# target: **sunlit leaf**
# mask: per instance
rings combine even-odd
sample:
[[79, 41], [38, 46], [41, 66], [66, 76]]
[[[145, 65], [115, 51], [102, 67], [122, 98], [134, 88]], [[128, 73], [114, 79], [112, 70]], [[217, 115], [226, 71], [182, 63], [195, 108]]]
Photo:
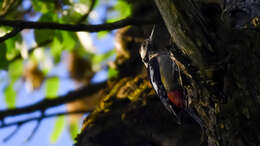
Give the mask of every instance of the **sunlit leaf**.
[[63, 31], [56, 31], [55, 33], [55, 37], [54, 37], [50, 47], [51, 48], [51, 52], [54, 58], [54, 60], [56, 63], [60, 61], [61, 54], [63, 50], [69, 50], [69, 51], [73, 50], [76, 44], [76, 37], [75, 33], [71, 32]]
[[111, 50], [103, 54], [98, 54], [93, 57], [92, 62], [94, 64], [98, 64], [104, 61], [109, 58], [115, 54], [115, 50]]
[[53, 98], [57, 97], [58, 93], [59, 85], [59, 78], [57, 77], [53, 77], [48, 79], [47, 79], [45, 87], [45, 94], [47, 98]]
[[89, 52], [94, 53], [96, 49], [94, 45], [93, 44], [93, 39], [90, 34], [91, 33], [85, 32], [78, 32], [76, 33], [79, 40], [81, 44], [87, 52]]
[[108, 71], [108, 77], [109, 79], [117, 77], [119, 72], [118, 71], [118, 70], [111, 68], [109, 68]]
[[12, 83], [14, 83], [17, 79], [21, 77], [23, 73], [23, 63], [21, 59], [17, 60], [16, 61], [11, 63], [9, 66], [8, 73], [9, 71], [9, 76], [11, 80]]
[[5, 89], [4, 91], [5, 101], [7, 105], [8, 108], [15, 108], [16, 102], [16, 93], [13, 87], [13, 84], [9, 84]]
[[79, 131], [79, 127], [77, 123], [71, 123], [70, 126], [69, 131], [70, 129], [70, 135], [73, 140], [75, 140], [76, 137]]
[[72, 32], [62, 31], [61, 32], [63, 40], [63, 48], [64, 50], [68, 50], [70, 51], [75, 47], [76, 43], [75, 39], [76, 37], [75, 33]]
[[108, 19], [108, 22], [118, 21], [119, 20], [126, 17], [131, 15], [131, 10], [130, 6], [127, 2], [122, 0], [118, 0], [115, 6], [114, 5], [114, 9], [118, 12], [118, 15], [112, 18]]
[[55, 3], [53, 1], [49, 0], [41, 1], [43, 0], [31, 0], [32, 4], [32, 5], [34, 9], [35, 10], [39, 12], [45, 13], [50, 12], [54, 12], [55, 8], [55, 4], [54, 6]]
[[81, 3], [84, 3], [89, 4], [91, 0], [80, 0]]
[[66, 11], [66, 12], [62, 17], [62, 22], [65, 23], [69, 23], [67, 22], [71, 23], [75, 23], [79, 20], [80, 20], [82, 16], [83, 15], [77, 12], [72, 9], [70, 9]]
[[14, 28], [7, 26], [0, 26], [0, 36], [2, 36], [8, 32], [9, 32]]
[[64, 116], [61, 116], [57, 117], [53, 130], [52, 135], [51, 133], [50, 141], [51, 143], [55, 143], [61, 135], [63, 130], [64, 130], [65, 126], [65, 120]]
[[60, 61], [61, 53], [62, 53], [62, 49], [63, 45], [60, 40], [57, 40], [59, 39], [55, 37], [52, 42], [51, 47], [50, 45], [51, 49], [51, 54], [53, 55], [54, 59], [54, 60], [56, 63]]
[[9, 108], [13, 108], [15, 107], [16, 97], [16, 92], [14, 88], [14, 85], [17, 79], [18, 79], [22, 76], [23, 72], [23, 65], [22, 60], [17, 60], [15, 61], [10, 64], [9, 64], [8, 68], [9, 76], [10, 81], [8, 86], [6, 87], [4, 91], [5, 101], [8, 107]]
[[130, 5], [125, 1], [121, 0], [118, 0], [116, 6], [115, 4], [115, 9], [119, 11], [121, 16], [121, 17], [125, 17], [130, 15], [131, 11], [130, 9]]
[[97, 36], [99, 39], [104, 38], [108, 33], [109, 35], [109, 31], [101, 31], [97, 33]]
[[16, 43], [20, 42], [21, 41], [21, 37], [22, 36], [18, 35], [14, 37], [6, 40], [5, 42], [7, 51], [6, 53], [6, 57], [9, 61], [10, 60], [17, 56], [20, 51], [16, 48]]

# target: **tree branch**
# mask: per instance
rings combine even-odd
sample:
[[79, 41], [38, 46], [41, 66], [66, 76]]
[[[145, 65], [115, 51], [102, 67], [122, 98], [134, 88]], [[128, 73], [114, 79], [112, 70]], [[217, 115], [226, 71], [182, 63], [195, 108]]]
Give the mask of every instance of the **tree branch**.
[[125, 26], [132, 25], [148, 24], [153, 23], [153, 20], [146, 20], [138, 18], [130, 17], [128, 17], [124, 19], [119, 21], [110, 23], [93, 25], [83, 24], [79, 24], [75, 25], [71, 24], [63, 24], [48, 22], [37, 22], [18, 20], [0, 20], [0, 26], [10, 26], [15, 28], [17, 27], [23, 29], [54, 29], [70, 31], [79, 31], [96, 32], [106, 30], [112, 30], [120, 28]]
[[8, 135], [3, 139], [3, 142], [7, 142], [8, 141], [19, 131], [22, 126], [23, 125], [17, 124], [15, 125], [17, 125], [15, 129]]
[[[40, 126], [43, 119], [43, 117], [39, 117], [41, 118], [37, 119], [37, 122], [34, 128], [33, 129], [33, 130], [29, 136], [25, 141], [27, 142], [31, 140], [36, 133]], [[21, 125], [22, 125], [22, 124], [21, 123]]]
[[[77, 24], [79, 24], [83, 22], [86, 18], [88, 18], [89, 15], [93, 9], [96, 3], [96, 0], [93, 0], [89, 9], [87, 13], [80, 18], [77, 22]], [[29, 54], [31, 54], [34, 50], [35, 49], [42, 46], [46, 45], [52, 42], [52, 40], [47, 40], [43, 42], [40, 44], [36, 44], [38, 45], [29, 49], [27, 50], [29, 50]], [[18, 54], [16, 57], [9, 61], [12, 62], [13, 62], [20, 58], [21, 58], [21, 54]], [[27, 11], [31, 9], [32, 7], [27, 10]], [[0, 43], [1, 41], [1, 36], [0, 38]]]
[[4, 128], [16, 125], [19, 126], [17, 125], [22, 125], [29, 122], [38, 120], [42, 120], [46, 118], [50, 118], [58, 116], [67, 115], [78, 114], [82, 114], [87, 113], [92, 111], [84, 110], [77, 110], [79, 111], [65, 112], [60, 112], [46, 115], [38, 117], [29, 118], [24, 120], [12, 122], [7, 124], [1, 125], [0, 128]]
[[22, 1], [20, 0], [11, 0], [7, 1], [4, 1], [2, 6], [1, 9], [0, 13], [0, 17], [4, 17], [5, 16], [14, 9], [17, 8]]
[[13, 37], [21, 31], [22, 31], [22, 28], [20, 27], [14, 27], [12, 31], [8, 33], [7, 32], [4, 36], [0, 37], [0, 43], [12, 37]]
[[[3, 119], [10, 116], [15, 116], [19, 115], [33, 112], [38, 111], [44, 111], [49, 108], [52, 107], [59, 106], [59, 105], [71, 102], [85, 97], [85, 96], [93, 94], [102, 89], [106, 87], [106, 82], [102, 82], [102, 83], [95, 84], [91, 84], [78, 90], [67, 93], [66, 95], [60, 96], [54, 99], [47, 99], [45, 98], [39, 102], [34, 104], [19, 108], [5, 110], [1, 110], [0, 113], [0, 119]], [[4, 122], [2, 125], [5, 124]]]
[[204, 62], [203, 57], [201, 51], [202, 48], [212, 49], [212, 47], [208, 40], [210, 39], [208, 36], [205, 24], [205, 22], [202, 18], [200, 12], [197, 8], [193, 1], [193, 0], [178, 1], [178, 0], [172, 1], [174, 0], [154, 0], [167, 27], [170, 34], [173, 39], [173, 40], [181, 50], [189, 56], [190, 56], [194, 64], [198, 67], [203, 68], [204, 66]]
[[0, 125], [0, 128], [4, 128], [12, 126], [15, 126], [16, 124], [16, 128], [7, 136], [2, 140], [5, 142], [6, 142], [12, 138], [20, 129], [23, 125], [29, 122], [33, 121], [37, 121], [36, 125], [33, 130], [29, 137], [26, 140], [26, 142], [31, 140], [33, 136], [34, 136], [38, 129], [42, 120], [46, 118], [49, 118], [59, 116], [66, 115], [77, 114], [81, 114], [86, 113], [91, 111], [83, 110], [77, 110], [79, 111], [65, 112], [60, 112], [47, 115], [43, 115], [39, 117], [35, 117], [19, 121], [8, 123], [9, 124]]
[[[52, 40], [47, 40], [45, 41], [40, 43], [33, 47], [29, 49], [28, 50], [28, 54], [30, 54], [36, 49], [43, 46], [48, 44], [52, 42]], [[18, 59], [22, 58], [22, 56], [19, 52], [19, 54], [11, 60], [9, 61], [12, 62], [13, 62], [17, 60]]]

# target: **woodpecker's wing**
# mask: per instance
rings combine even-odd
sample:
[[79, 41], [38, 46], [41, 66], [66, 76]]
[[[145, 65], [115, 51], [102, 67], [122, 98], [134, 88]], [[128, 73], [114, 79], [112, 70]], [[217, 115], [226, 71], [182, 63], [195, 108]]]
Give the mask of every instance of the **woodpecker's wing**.
[[153, 57], [148, 63], [148, 72], [150, 79], [151, 82], [153, 87], [166, 109], [174, 115], [175, 115], [178, 124], [179, 123], [180, 125], [181, 120], [178, 115], [181, 109], [178, 108], [171, 103], [168, 98], [167, 92], [162, 82], [160, 72], [158, 61], [156, 57]]
[[166, 55], [160, 55], [156, 57], [158, 63], [159, 68], [159, 72], [161, 79], [162, 82], [167, 92], [170, 92], [176, 90], [178, 88], [180, 88], [179, 80], [179, 76], [180, 76], [178, 68], [174, 61], [172, 60], [168, 54], [164, 54]]

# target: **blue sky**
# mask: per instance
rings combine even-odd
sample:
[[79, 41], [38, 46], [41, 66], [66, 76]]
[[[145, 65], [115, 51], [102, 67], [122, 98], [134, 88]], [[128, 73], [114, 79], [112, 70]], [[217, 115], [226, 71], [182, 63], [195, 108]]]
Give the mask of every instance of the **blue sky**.
[[[50, 143], [50, 136], [52, 133], [56, 117], [43, 120], [38, 130], [34, 136], [31, 140], [27, 142], [25, 141], [31, 133], [36, 123], [36, 121], [25, 124], [21, 128], [8, 142], [4, 143], [2, 140], [12, 132], [15, 128], [15, 126], [6, 128], [0, 129], [0, 146], [42, 146], [55, 145], [69, 146], [73, 145], [73, 141], [70, 137], [68, 127], [68, 123], [66, 123], [66, 126], [57, 142], [53, 144]], [[17, 97], [17, 107], [21, 107], [30, 104], [34, 103], [42, 99], [45, 95], [44, 90], [44, 85], [37, 91], [30, 93], [26, 91], [24, 84], [18, 84], [19, 90]], [[59, 95], [65, 94], [69, 91], [75, 89], [75, 83], [70, 79], [64, 63], [59, 63], [51, 72], [52, 75], [56, 75], [62, 78], [60, 80]], [[103, 53], [109, 50], [114, 48], [113, 39], [114, 39], [112, 34], [108, 35], [101, 39], [97, 39], [97, 34], [93, 32], [92, 36], [94, 45], [97, 49], [97, 53]], [[91, 80], [94, 82], [98, 82], [107, 79], [107, 73], [106, 69], [103, 69], [95, 75], [95, 77]], [[4, 71], [0, 71], [0, 91], [3, 91], [5, 86], [9, 80], [7, 80], [8, 74]], [[11, 121], [15, 121], [19, 119], [23, 119], [34, 116], [37, 116], [41, 113], [36, 112], [31, 114], [14, 117], [6, 119], [6, 122]], [[31, 46], [33, 41], [33, 33], [32, 31], [29, 33], [27, 33], [25, 39], [27, 46]], [[63, 111], [67, 108], [63, 105], [58, 107], [53, 108], [47, 111], [47, 113], [54, 112]], [[0, 109], [7, 108], [3, 97], [3, 92], [0, 92]], [[96, 8], [96, 12], [98, 12], [102, 16], [105, 12], [103, 6]], [[23, 0], [23, 7], [28, 7], [30, 4], [30, 0]], [[100, 19], [92, 20], [91, 23], [101, 23], [102, 17], [98, 18]], [[38, 19], [40, 15], [37, 15], [33, 18], [26, 18], [26, 19], [34, 21]]]

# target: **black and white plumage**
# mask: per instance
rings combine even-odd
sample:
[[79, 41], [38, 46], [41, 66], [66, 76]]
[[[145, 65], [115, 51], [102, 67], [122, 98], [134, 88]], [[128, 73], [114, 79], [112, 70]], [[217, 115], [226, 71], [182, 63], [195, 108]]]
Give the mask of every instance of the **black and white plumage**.
[[143, 42], [139, 51], [141, 57], [144, 64], [148, 71], [148, 75], [151, 83], [153, 87], [166, 109], [173, 114], [175, 118], [177, 123], [181, 124], [183, 116], [187, 115], [187, 113], [198, 123], [203, 127], [203, 123], [200, 119], [191, 108], [188, 107], [187, 99], [186, 101], [185, 96], [185, 91], [183, 88], [180, 68], [176, 63], [173, 55], [168, 49], [164, 48], [156, 48], [159, 46], [155, 43], [158, 41], [154, 37], [159, 34], [155, 31], [155, 27], [154, 27], [151, 34], [149, 38]]

